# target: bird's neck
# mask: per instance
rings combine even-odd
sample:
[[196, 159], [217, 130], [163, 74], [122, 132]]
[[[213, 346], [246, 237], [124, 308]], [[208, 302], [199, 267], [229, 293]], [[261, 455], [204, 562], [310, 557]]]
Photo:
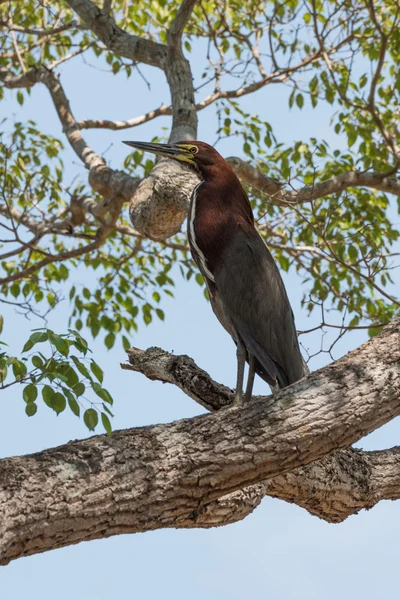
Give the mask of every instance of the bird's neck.
[[202, 170], [201, 175], [202, 182], [197, 188], [197, 200], [194, 209], [196, 214], [208, 216], [214, 215], [221, 225], [228, 221], [242, 219], [253, 224], [254, 219], [249, 200], [246, 193], [239, 180], [230, 167], [226, 164], [227, 169], [215, 169], [214, 165]]

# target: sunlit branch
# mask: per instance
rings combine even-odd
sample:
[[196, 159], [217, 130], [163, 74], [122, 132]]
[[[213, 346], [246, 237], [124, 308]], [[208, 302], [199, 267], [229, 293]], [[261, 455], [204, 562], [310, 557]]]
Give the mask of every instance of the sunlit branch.
[[[222, 99], [235, 99], [255, 92], [269, 84], [274, 83], [281, 83], [287, 81], [291, 75], [319, 59], [322, 54], [319, 52], [307, 57], [299, 63], [293, 66], [276, 71], [247, 86], [240, 86], [239, 88], [231, 90], [218, 90], [208, 95], [199, 102], [194, 105], [197, 113]], [[122, 130], [137, 126], [150, 121], [160, 116], [171, 116], [173, 113], [172, 106], [163, 105], [143, 115], [122, 121], [115, 121], [104, 119], [87, 119], [79, 121], [77, 124], [80, 129], [101, 128], [115, 130]], [[329, 53], [334, 53], [343, 45], [348, 44], [351, 40], [351, 35], [339, 44], [329, 50]]]
[[0, 28], [2, 27], [6, 28], [10, 31], [14, 31], [22, 33], [29, 35], [44, 36], [49, 36], [57, 34], [72, 29], [85, 29], [78, 22], [73, 20], [63, 25], [49, 29], [39, 29], [28, 27], [20, 26], [15, 24], [10, 20], [6, 21], [0, 21]]
[[384, 173], [349, 171], [330, 179], [305, 186], [298, 190], [284, 190], [284, 184], [270, 178], [258, 168], [237, 157], [231, 157], [227, 159], [245, 185], [249, 185], [270, 196], [273, 203], [284, 206], [304, 203], [338, 193], [353, 187], [363, 187], [376, 189], [388, 193], [400, 196], [400, 178], [390, 177]]
[[157, 67], [163, 69], [165, 66], [167, 55], [166, 47], [161, 44], [130, 34], [119, 27], [110, 13], [104, 12], [95, 3], [90, 0], [67, 0], [67, 4], [74, 10], [85, 23], [88, 29], [92, 30], [106, 46], [109, 50], [115, 52], [117, 55]]

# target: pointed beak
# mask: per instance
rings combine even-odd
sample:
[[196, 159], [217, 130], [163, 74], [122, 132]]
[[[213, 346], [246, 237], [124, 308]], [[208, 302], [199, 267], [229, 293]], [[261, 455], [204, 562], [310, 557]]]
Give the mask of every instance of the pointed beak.
[[147, 152], [155, 154], [159, 156], [176, 160], [180, 162], [184, 162], [195, 165], [192, 154], [183, 145], [177, 144], [169, 145], [171, 144], [160, 144], [132, 141], [124, 141], [123, 143], [134, 148]]

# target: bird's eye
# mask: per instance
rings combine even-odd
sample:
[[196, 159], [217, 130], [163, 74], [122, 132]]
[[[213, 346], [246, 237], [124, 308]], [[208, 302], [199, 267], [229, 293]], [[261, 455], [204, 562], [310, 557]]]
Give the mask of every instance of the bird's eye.
[[189, 148], [189, 150], [192, 154], [196, 154], [198, 152], [198, 148], [195, 146], [193, 146]]

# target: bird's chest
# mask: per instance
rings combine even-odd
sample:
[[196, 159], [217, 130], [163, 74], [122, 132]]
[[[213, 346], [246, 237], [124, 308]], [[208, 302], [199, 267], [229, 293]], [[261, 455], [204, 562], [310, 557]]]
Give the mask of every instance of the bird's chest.
[[201, 183], [193, 191], [190, 204], [187, 222], [187, 226], [188, 238], [192, 256], [203, 276], [206, 280], [207, 284], [215, 282], [214, 273], [221, 253], [224, 240], [224, 215], [217, 206], [213, 205], [209, 198], [201, 191]]
[[188, 214], [187, 225], [188, 238], [192, 256], [205, 280], [208, 290], [213, 311], [223, 326], [235, 340], [237, 339], [236, 330], [226, 311], [218, 290], [215, 276], [217, 269], [223, 267], [225, 251], [229, 246], [234, 230], [234, 221], [230, 210], [218, 203], [212, 194], [208, 195], [201, 188], [201, 183], [193, 191]]

